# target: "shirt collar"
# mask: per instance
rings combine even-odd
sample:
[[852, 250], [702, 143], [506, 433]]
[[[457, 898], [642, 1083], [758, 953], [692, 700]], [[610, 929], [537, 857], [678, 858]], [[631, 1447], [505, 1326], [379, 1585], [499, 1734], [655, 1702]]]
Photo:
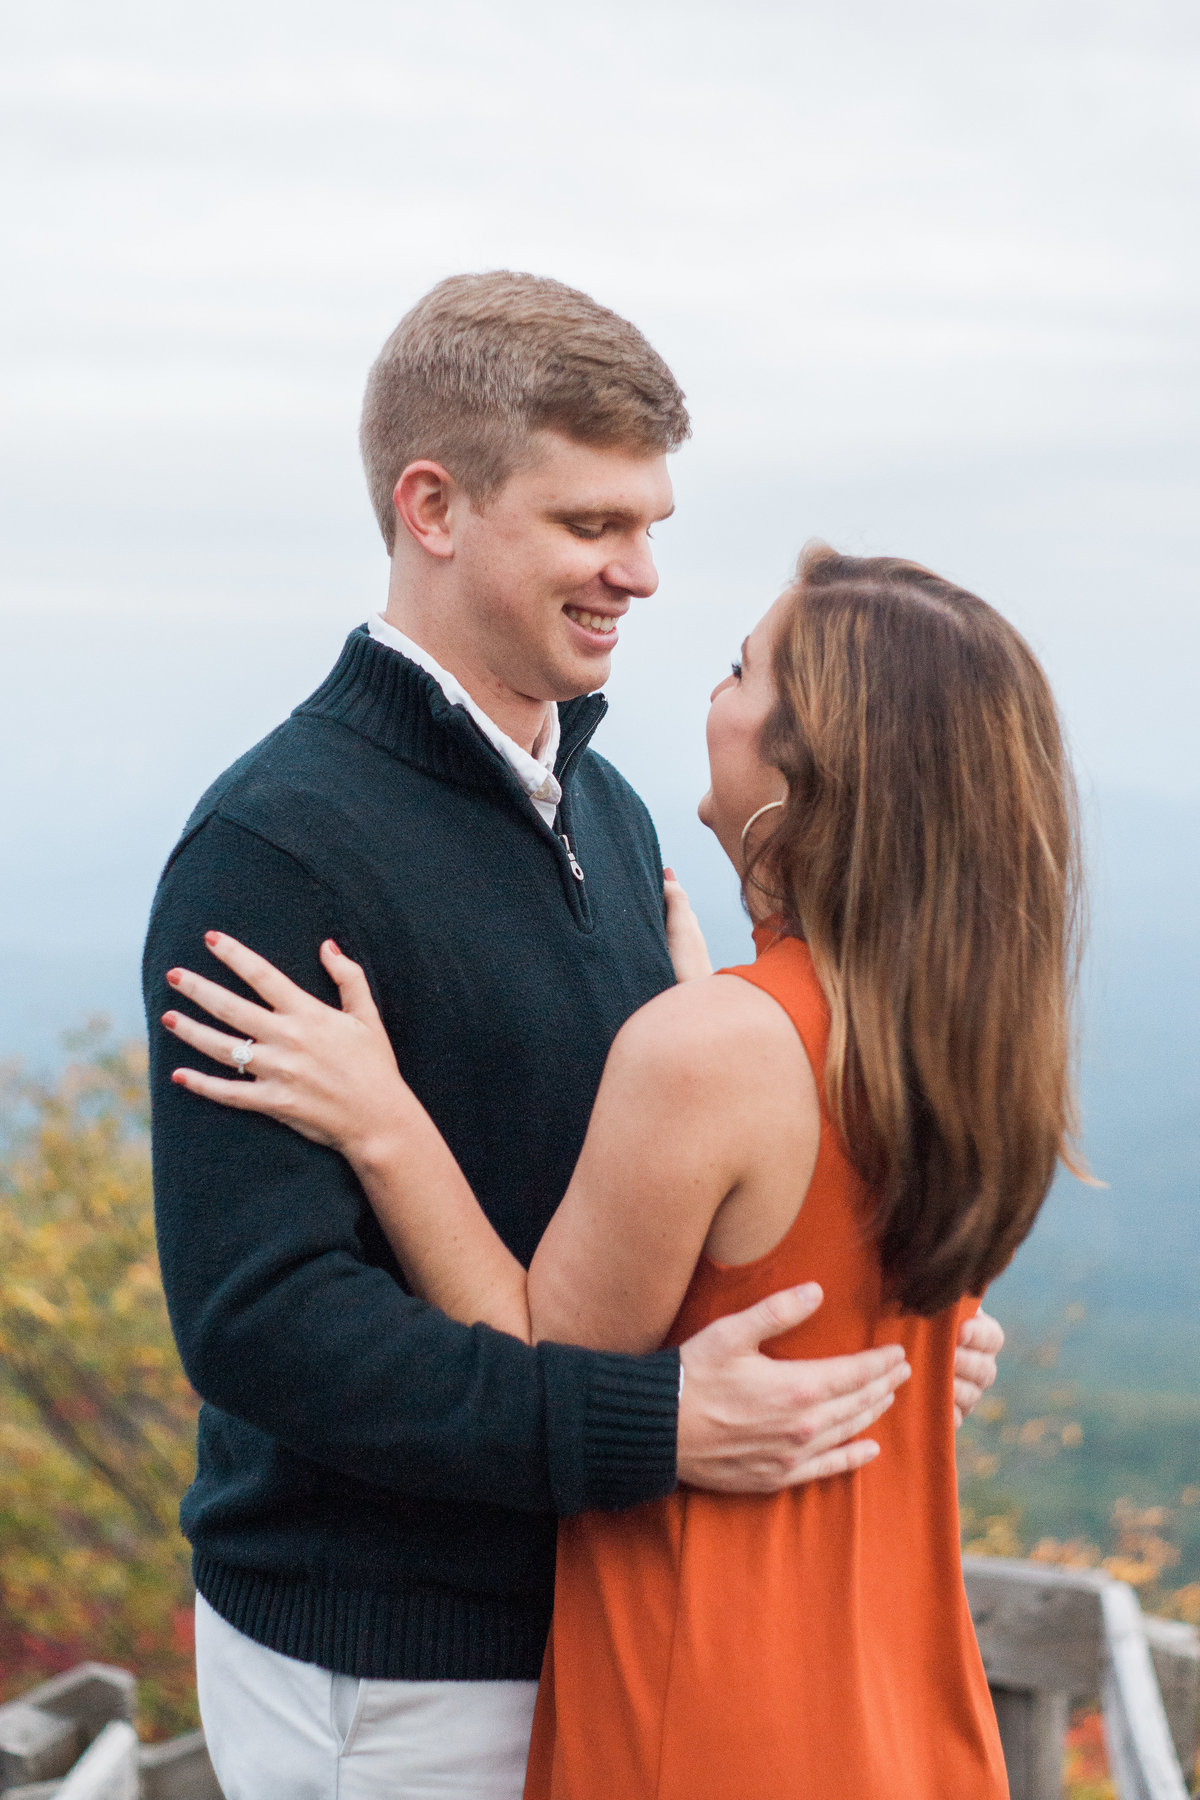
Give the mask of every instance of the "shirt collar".
[[561, 789], [554, 773], [560, 743], [561, 727], [557, 703], [550, 703], [547, 726], [532, 755], [514, 741], [478, 706], [456, 678], [441, 666], [430, 653], [378, 614], [372, 614], [368, 621], [368, 630], [372, 639], [400, 653], [433, 678], [451, 704], [462, 707], [513, 771], [524, 790], [531, 798], [556, 806], [561, 798]]

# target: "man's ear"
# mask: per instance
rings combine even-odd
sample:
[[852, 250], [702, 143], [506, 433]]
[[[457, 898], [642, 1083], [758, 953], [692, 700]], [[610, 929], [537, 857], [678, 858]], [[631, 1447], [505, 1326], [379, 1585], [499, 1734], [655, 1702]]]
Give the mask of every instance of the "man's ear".
[[461, 494], [454, 479], [442, 465], [428, 459], [408, 464], [396, 483], [393, 494], [398, 530], [403, 529], [426, 553], [448, 560], [455, 554], [450, 527], [451, 503]]

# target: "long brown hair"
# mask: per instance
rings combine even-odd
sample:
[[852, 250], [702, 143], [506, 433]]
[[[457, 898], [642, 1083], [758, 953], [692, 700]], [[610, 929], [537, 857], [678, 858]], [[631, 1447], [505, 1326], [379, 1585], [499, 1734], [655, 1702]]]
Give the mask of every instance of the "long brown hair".
[[786, 777], [789, 798], [746, 876], [779, 906], [785, 932], [806, 938], [832, 1012], [826, 1095], [852, 1157], [873, 1195], [886, 1290], [903, 1308], [928, 1316], [984, 1286], [1003, 1269], [1032, 1226], [1061, 1156], [1076, 1172], [1072, 1013], [1081, 937], [1082, 888], [1077, 799], [1057, 711], [1044, 671], [1020, 634], [992, 606], [915, 564], [892, 558], [850, 558], [817, 544], [804, 551], [774, 653], [775, 705], [764, 732], [763, 753]]

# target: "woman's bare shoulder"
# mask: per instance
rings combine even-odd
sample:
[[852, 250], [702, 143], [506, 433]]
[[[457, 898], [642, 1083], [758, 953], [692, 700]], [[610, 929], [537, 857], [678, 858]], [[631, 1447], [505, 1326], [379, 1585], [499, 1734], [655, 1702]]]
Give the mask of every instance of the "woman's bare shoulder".
[[717, 974], [677, 984], [654, 998], [628, 1020], [614, 1044], [613, 1054], [660, 1083], [680, 1082], [692, 1087], [717, 1084], [726, 1103], [740, 1089], [760, 1089], [764, 1080], [773, 1087], [781, 1076], [808, 1063], [796, 1029], [780, 1005], [759, 987], [733, 974]]

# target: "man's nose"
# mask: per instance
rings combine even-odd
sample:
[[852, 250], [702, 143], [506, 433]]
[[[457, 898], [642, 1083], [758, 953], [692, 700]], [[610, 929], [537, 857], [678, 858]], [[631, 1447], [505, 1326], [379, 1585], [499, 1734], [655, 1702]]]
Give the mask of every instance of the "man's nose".
[[602, 572], [602, 578], [608, 586], [634, 597], [650, 597], [657, 589], [659, 578], [649, 543], [645, 542], [639, 546], [630, 546], [608, 563]]

